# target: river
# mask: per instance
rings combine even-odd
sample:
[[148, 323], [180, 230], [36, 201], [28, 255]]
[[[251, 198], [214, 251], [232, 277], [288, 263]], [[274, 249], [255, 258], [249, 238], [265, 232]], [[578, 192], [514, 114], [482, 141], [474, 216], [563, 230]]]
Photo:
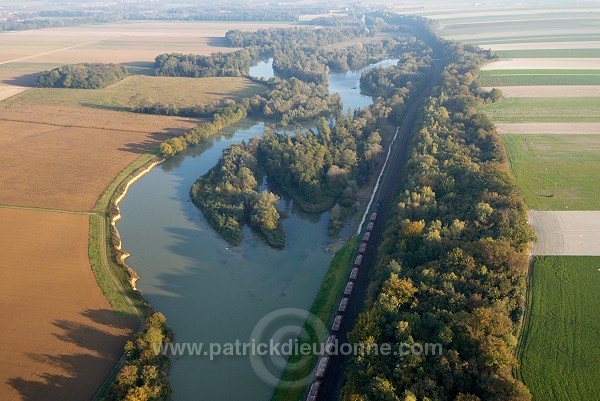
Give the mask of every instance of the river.
[[[282, 308], [310, 309], [333, 254], [326, 253], [328, 214], [307, 215], [295, 210], [290, 201], [281, 200], [279, 207], [286, 215], [282, 221], [286, 236], [285, 250], [274, 250], [261, 243], [248, 228], [244, 228], [244, 238], [240, 246], [232, 247], [212, 230], [190, 199], [189, 191], [196, 178], [213, 168], [225, 147], [262, 134], [265, 123], [248, 119], [224, 130], [209, 142], [191, 148], [159, 165], [133, 185], [120, 205], [122, 218], [118, 224], [124, 249], [132, 255], [126, 261], [141, 277], [137, 285], [154, 309], [165, 315], [178, 343], [223, 343], [249, 340], [256, 323], [269, 312]], [[170, 373], [174, 401], [185, 401], [198, 399], [220, 401], [267, 401], [272, 394], [273, 386], [263, 382], [253, 370], [248, 357], [221, 357], [211, 361], [205, 356], [174, 357]], [[330, 74], [329, 91], [340, 93], [345, 108], [365, 107], [372, 102], [371, 98], [360, 94], [359, 81], [362, 70]], [[254, 66], [250, 75], [268, 78], [273, 75], [271, 59]], [[386, 60], [368, 67], [394, 65], [397, 60]]]

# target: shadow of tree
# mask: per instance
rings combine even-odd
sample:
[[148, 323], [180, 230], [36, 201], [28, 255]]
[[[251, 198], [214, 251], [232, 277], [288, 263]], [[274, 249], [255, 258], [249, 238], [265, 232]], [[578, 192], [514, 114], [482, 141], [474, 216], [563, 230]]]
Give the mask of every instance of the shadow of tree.
[[[137, 324], [137, 320], [118, 317], [112, 310], [103, 309], [95, 310], [88, 309], [81, 313], [83, 321], [57, 320], [52, 323], [57, 329], [53, 335], [60, 341], [65, 343], [65, 349], [69, 349], [64, 353], [56, 355], [44, 354], [28, 354], [27, 357], [36, 362], [41, 367], [40, 371], [21, 377], [8, 378], [7, 383], [17, 391], [23, 400], [29, 401], [78, 400], [91, 399], [120, 356], [125, 342], [129, 337], [126, 333], [132, 333]], [[69, 346], [75, 346], [75, 351], [70, 352]]]

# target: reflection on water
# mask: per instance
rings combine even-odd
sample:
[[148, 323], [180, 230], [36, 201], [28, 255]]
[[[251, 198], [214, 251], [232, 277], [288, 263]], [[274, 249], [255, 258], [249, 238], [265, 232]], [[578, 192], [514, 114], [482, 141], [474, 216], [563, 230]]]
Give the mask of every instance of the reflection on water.
[[[118, 223], [125, 250], [131, 253], [127, 263], [141, 275], [138, 286], [154, 309], [165, 314], [178, 342], [219, 342], [248, 341], [255, 324], [267, 313], [280, 308], [310, 308], [332, 256], [326, 253], [328, 214], [312, 215], [299, 212], [287, 198], [278, 205], [284, 216], [282, 222], [286, 236], [285, 250], [274, 250], [262, 244], [246, 226], [243, 231], [245, 237], [240, 247], [232, 247], [212, 230], [190, 199], [189, 191], [196, 178], [214, 166], [225, 147], [262, 134], [265, 123], [247, 120], [228, 128], [211, 141], [191, 148], [158, 166], [131, 187], [126, 198], [120, 204], [123, 219]], [[264, 401], [269, 399], [273, 389], [258, 378], [253, 371], [248, 357], [223, 357], [213, 361], [201, 356], [187, 356], [173, 360], [170, 377], [173, 387], [173, 399], [183, 401], [197, 399], [221, 401]], [[330, 91], [341, 93], [345, 107], [362, 107], [371, 103], [371, 98], [359, 94], [358, 83], [362, 70], [343, 74], [330, 74]], [[270, 60], [262, 64], [260, 76], [269, 77]]]

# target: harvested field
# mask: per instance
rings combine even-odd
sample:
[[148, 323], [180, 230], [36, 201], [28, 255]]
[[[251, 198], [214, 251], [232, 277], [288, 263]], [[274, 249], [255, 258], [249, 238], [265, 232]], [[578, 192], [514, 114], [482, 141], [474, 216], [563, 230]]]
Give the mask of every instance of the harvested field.
[[[222, 51], [231, 51], [235, 49], [225, 47], [223, 38], [226, 32], [232, 28], [251, 30], [269, 27], [283, 27], [291, 25], [284, 23], [254, 22], [188, 22], [166, 21], [129, 21], [121, 23], [43, 29], [5, 33], [0, 36], [0, 82], [24, 86], [32, 82], [36, 73], [45, 70], [50, 66], [85, 62], [122, 63], [129, 66], [151, 67], [156, 56], [161, 53], [172, 52], [206, 54]], [[23, 70], [20, 64], [27, 64], [27, 70]]]
[[482, 86], [533, 86], [544, 85], [548, 86], [563, 85], [600, 85], [600, 70], [552, 70], [544, 69], [542, 70], [493, 70], [481, 71], [479, 75], [479, 81]]
[[0, 84], [0, 101], [1, 101], [16, 95], [30, 88], [27, 87], [14, 86], [8, 85], [4, 85]]
[[503, 135], [502, 137], [507, 149], [511, 167], [527, 203], [530, 208], [538, 210], [600, 210], [600, 182], [596, 174], [600, 169], [600, 135]]
[[0, 208], [2, 227], [0, 231], [0, 251], [3, 261], [0, 277], [0, 295], [4, 328], [0, 335], [3, 345], [0, 350], [0, 358], [4, 363], [0, 376], [0, 399], [5, 400], [83, 400], [91, 398], [116, 361], [128, 337], [139, 324], [138, 320], [117, 317], [100, 290], [90, 269], [87, 252], [88, 230], [88, 216], [40, 211]]
[[566, 257], [534, 257], [530, 275], [530, 289], [518, 356], [521, 367], [517, 373], [531, 391], [534, 401], [547, 401], [596, 400], [600, 399], [600, 382], [594, 367], [600, 363], [600, 348], [598, 344], [598, 336], [600, 325], [597, 315], [600, 305], [600, 292], [598, 286], [600, 279], [600, 257]]
[[166, 136], [162, 134], [149, 134], [144, 132], [56, 126], [55, 125], [0, 121], [0, 147], [2, 151], [2, 170], [0, 174], [0, 204], [48, 208], [75, 211], [89, 211], [104, 189], [120, 171], [142, 154], [154, 149]]
[[482, 110], [489, 114], [492, 119], [497, 122], [507, 123], [530, 122], [600, 122], [600, 97], [579, 97], [561, 98], [555, 97], [551, 98], [539, 97], [523, 97], [521, 98], [507, 98], [495, 103], [484, 106]]
[[[505, 97], [593, 97], [600, 96], [600, 85], [539, 85], [531, 86], [524, 85], [520, 86], [496, 86], [496, 88], [500, 89]], [[487, 91], [491, 90], [494, 87], [484, 87], [483, 89]]]
[[[130, 112], [124, 112], [107, 109], [96, 108], [92, 106], [84, 107], [72, 105], [46, 104], [30, 104], [17, 100], [17, 96], [0, 103], [0, 121], [11, 122], [25, 122], [50, 125], [59, 127], [76, 128], [90, 128], [104, 130], [113, 130], [148, 134], [153, 132], [163, 134], [179, 134], [197, 125], [199, 119], [180, 117], [172, 117], [156, 115], [149, 115]], [[3, 136], [4, 129], [0, 129], [0, 136]]]
[[600, 256], [600, 221], [600, 211], [539, 211], [531, 210], [529, 214], [529, 222], [538, 237], [538, 242], [532, 246], [532, 255], [547, 255]]
[[501, 123], [496, 124], [498, 133], [503, 134], [534, 135], [600, 135], [600, 123]]
[[515, 59], [502, 59], [488, 64], [481, 68], [482, 71], [501, 70], [533, 70], [538, 69], [542, 70], [551, 68], [557, 70], [596, 70], [600, 69], [600, 60], [596, 59], [582, 58], [548, 58], [544, 59], [538, 58], [517, 58]]

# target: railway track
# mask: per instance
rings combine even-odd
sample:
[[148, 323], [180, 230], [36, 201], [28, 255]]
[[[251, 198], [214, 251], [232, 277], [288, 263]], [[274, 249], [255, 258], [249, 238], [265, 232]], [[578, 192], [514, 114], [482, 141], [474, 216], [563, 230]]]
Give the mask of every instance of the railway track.
[[[377, 250], [381, 242], [392, 204], [399, 189], [400, 182], [399, 175], [407, 159], [411, 136], [420, 109], [431, 93], [433, 88], [440, 80], [445, 64], [443, 59], [436, 59], [432, 65], [433, 74], [427, 86], [423, 89], [418, 98], [414, 101], [404, 117], [400, 126], [397, 141], [393, 145], [390, 160], [381, 178], [381, 184], [375, 198], [379, 200], [379, 208], [376, 222], [362, 260], [360, 272], [356, 281], [337, 336], [339, 344], [348, 343], [347, 334], [353, 327], [357, 317], [363, 307], [370, 281], [371, 272], [375, 263]], [[332, 355], [329, 360], [327, 372], [321, 381], [316, 401], [337, 401], [348, 361], [348, 357], [341, 355]]]

